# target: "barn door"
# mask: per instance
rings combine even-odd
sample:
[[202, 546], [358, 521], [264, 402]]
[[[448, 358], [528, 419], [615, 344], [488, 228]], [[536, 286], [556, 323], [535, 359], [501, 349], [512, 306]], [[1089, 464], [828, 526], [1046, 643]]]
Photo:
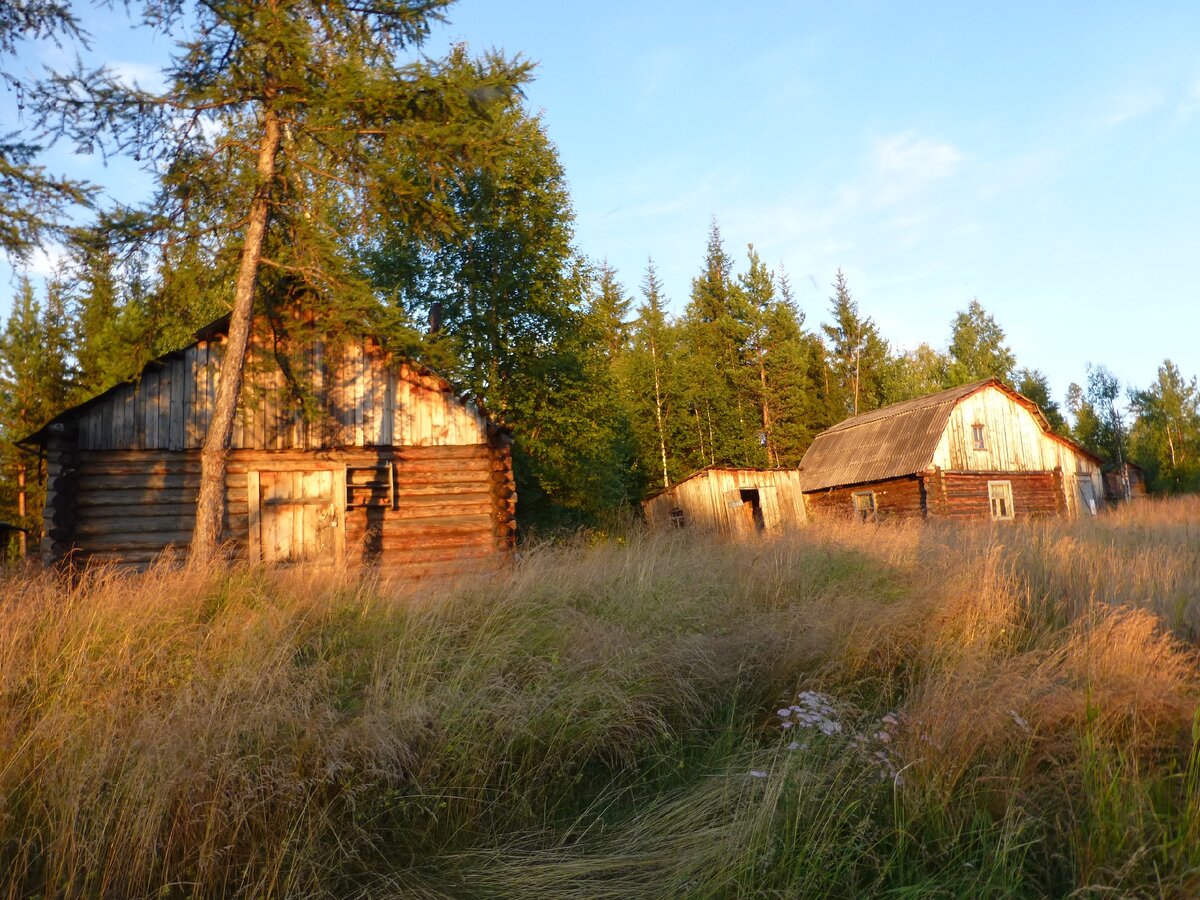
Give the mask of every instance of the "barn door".
[[1082, 511], [1096, 516], [1097, 510], [1096, 498], [1093, 484], [1090, 475], [1081, 474], [1077, 476], [1077, 482]]
[[267, 563], [338, 563], [344, 556], [344, 514], [345, 496], [344, 473], [332, 470], [311, 470], [275, 471], [261, 470], [248, 473], [248, 494], [250, 555]]
[[759, 485], [758, 489], [764, 526], [765, 530], [769, 532], [779, 532], [782, 528], [782, 517], [777, 489], [775, 485]]

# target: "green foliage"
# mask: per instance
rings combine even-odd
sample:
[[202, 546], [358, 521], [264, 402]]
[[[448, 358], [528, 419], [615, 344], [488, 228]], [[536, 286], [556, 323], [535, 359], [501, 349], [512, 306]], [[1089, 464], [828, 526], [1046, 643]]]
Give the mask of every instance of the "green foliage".
[[1039, 370], [1024, 368], [1016, 373], [1015, 389], [1021, 394], [1037, 403], [1052, 429], [1058, 434], [1069, 436], [1069, 428], [1057, 404], [1052, 398], [1047, 376]]
[[840, 414], [839, 419], [876, 409], [893, 401], [888, 389], [893, 367], [888, 342], [881, 337], [873, 320], [860, 314], [858, 304], [853, 298], [844, 274], [839, 268], [833, 284], [835, 294], [830, 298], [832, 323], [821, 326], [827, 341], [828, 364], [831, 376], [831, 401]]
[[641, 288], [643, 298], [631, 327], [630, 345], [619, 368], [618, 380], [635, 447], [634, 471], [644, 490], [666, 487], [672, 479], [684, 475], [676, 461], [672, 428], [678, 416], [678, 398], [676, 366], [677, 331], [667, 320], [665, 309], [666, 300], [652, 260], [649, 260]]
[[[16, 523], [28, 528], [35, 538], [40, 532], [44, 490], [41, 467], [36, 457], [14, 444], [29, 435], [66, 407], [73, 387], [70, 324], [62, 286], [54, 281], [47, 286], [44, 303], [38, 299], [31, 282], [27, 278], [22, 280], [0, 339], [0, 520]], [[27, 501], [25, 519], [19, 522], [16, 470], [23, 466], [27, 473]]]
[[732, 276], [733, 262], [725, 250], [717, 221], [711, 222], [703, 269], [692, 281], [691, 296], [680, 323], [682, 346], [679, 367], [682, 389], [681, 400], [694, 424], [676, 445], [689, 470], [715, 463], [730, 465], [762, 465], [761, 414], [754, 402], [754, 372], [750, 364], [747, 343], [752, 332], [749, 307], [742, 290]]
[[927, 343], [922, 343], [914, 350], [905, 352], [897, 358], [893, 372], [893, 378], [889, 386], [889, 396], [892, 403], [932, 394], [949, 387], [947, 371], [949, 364], [947, 357], [933, 348]]
[[1165, 360], [1158, 370], [1157, 379], [1149, 388], [1132, 392], [1131, 407], [1136, 417], [1130, 434], [1131, 456], [1147, 473], [1150, 489], [1165, 493], [1175, 493], [1200, 490], [1200, 391], [1195, 377], [1186, 381], [1173, 361]]
[[991, 377], [998, 378], [1006, 383], [1011, 382], [1015, 361], [1014, 355], [1005, 342], [1004, 331], [976, 299], [972, 299], [966, 310], [957, 313], [953, 321], [947, 369], [947, 386], [955, 386]]
[[[20, 132], [0, 133], [0, 250], [18, 258], [24, 258], [51, 237], [61, 236], [65, 232], [64, 217], [73, 207], [90, 205], [95, 188], [83, 182], [51, 175], [35, 161], [43, 147], [22, 138]], [[26, 41], [49, 40], [61, 46], [64, 41], [81, 41], [84, 37], [70, 4], [56, 0], [17, 0], [0, 5], [0, 61], [14, 52], [19, 44]], [[0, 67], [0, 83], [16, 94], [18, 111], [23, 110], [29, 86], [9, 69]]]

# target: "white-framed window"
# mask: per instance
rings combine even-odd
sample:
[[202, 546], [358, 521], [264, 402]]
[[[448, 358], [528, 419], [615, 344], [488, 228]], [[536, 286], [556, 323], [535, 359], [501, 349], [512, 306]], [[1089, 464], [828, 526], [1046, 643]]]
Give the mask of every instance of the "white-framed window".
[[988, 492], [991, 515], [992, 520], [1012, 520], [1014, 516], [1014, 507], [1011, 481], [988, 481]]
[[686, 525], [686, 519], [684, 509], [676, 507], [669, 510], [669, 516], [672, 527], [677, 528], [684, 528]]
[[876, 521], [876, 499], [873, 491], [860, 491], [852, 494], [855, 516], [860, 521], [865, 523]]
[[976, 423], [971, 426], [972, 430], [972, 437], [973, 449], [977, 451], [983, 451], [987, 450], [985, 425], [981, 423]]

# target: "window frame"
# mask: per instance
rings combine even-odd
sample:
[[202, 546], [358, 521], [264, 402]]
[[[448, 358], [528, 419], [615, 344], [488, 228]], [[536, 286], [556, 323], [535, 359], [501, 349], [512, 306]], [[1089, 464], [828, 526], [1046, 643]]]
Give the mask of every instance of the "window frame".
[[[877, 522], [878, 510], [876, 495], [873, 490], [854, 491], [851, 495], [854, 515], [857, 521], [864, 524], [871, 522]], [[859, 498], [869, 498], [869, 508], [860, 506]]]
[[971, 424], [973, 451], [987, 451], [986, 428], [985, 423], [976, 422]]
[[[992, 521], [1006, 522], [1015, 520], [1015, 502], [1012, 489], [1012, 482], [1008, 480], [988, 480], [987, 485], [990, 517]], [[1007, 499], [1007, 510], [1001, 515], [996, 514], [996, 502], [998, 498], [1002, 504]], [[993, 494], [993, 488], [1001, 489], [1007, 494], [1006, 498], [1002, 496], [997, 498]]]
[[681, 529], [687, 526], [685, 511], [680, 507], [676, 506], [669, 509], [668, 514], [670, 524], [672, 528]]

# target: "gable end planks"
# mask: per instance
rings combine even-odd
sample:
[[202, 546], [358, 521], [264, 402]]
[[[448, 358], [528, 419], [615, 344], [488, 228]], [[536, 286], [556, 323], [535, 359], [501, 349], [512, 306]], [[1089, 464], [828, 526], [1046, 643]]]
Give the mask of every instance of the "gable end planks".
[[[296, 358], [290, 379], [261, 340], [254, 341], [248, 362], [232, 442], [234, 450], [308, 450], [386, 446], [440, 446], [489, 443], [488, 423], [478, 408], [455, 397], [448, 384], [385, 352], [376, 341], [366, 338], [336, 348], [314, 340]], [[147, 367], [137, 382], [117, 386], [78, 413], [80, 450], [194, 450], [202, 447], [214, 406], [224, 341], [200, 341]]]

